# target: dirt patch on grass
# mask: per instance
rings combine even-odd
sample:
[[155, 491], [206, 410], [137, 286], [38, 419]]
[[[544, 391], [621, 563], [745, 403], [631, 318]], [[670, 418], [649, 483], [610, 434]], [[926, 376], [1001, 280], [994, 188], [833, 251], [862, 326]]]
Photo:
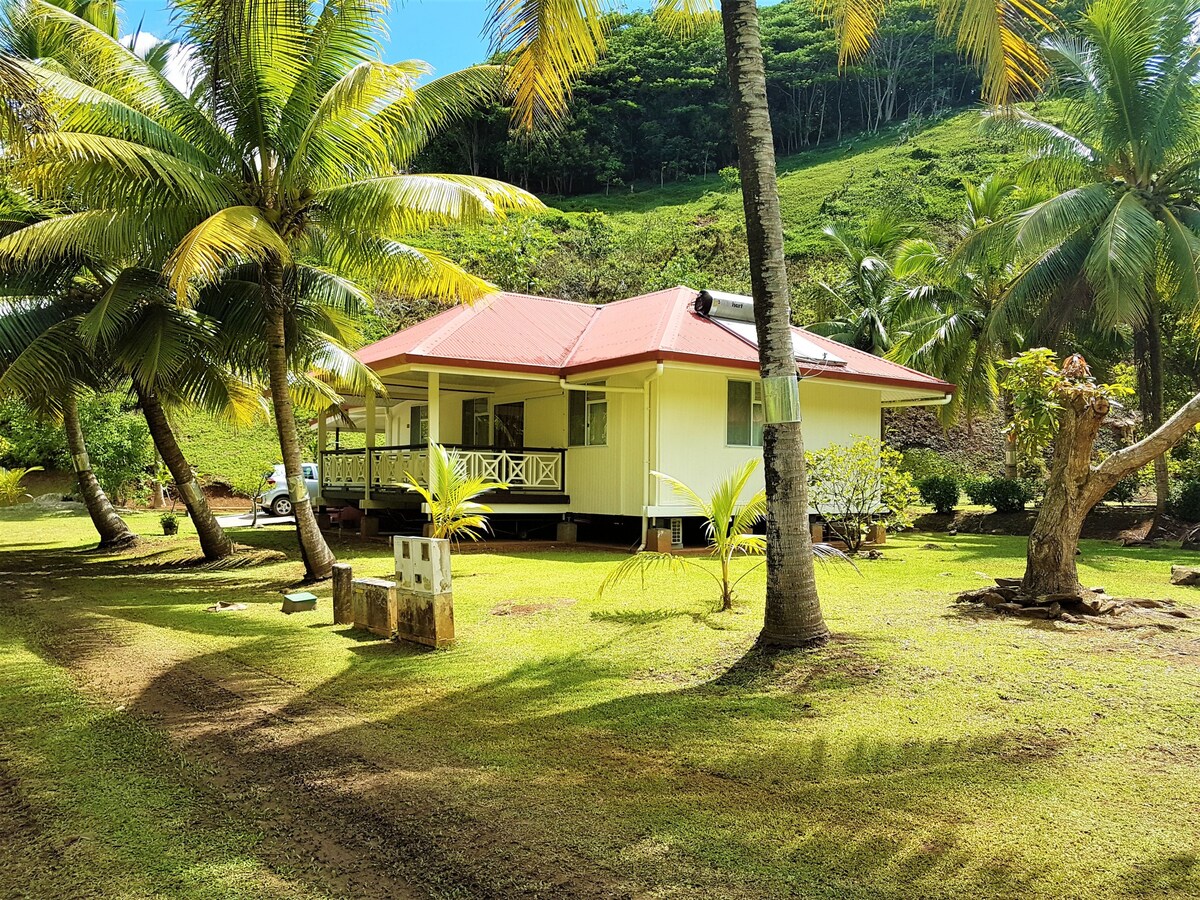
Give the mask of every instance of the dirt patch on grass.
[[857, 638], [844, 635], [833, 635], [826, 646], [817, 651], [764, 651], [754, 647], [717, 679], [717, 684], [760, 690], [774, 690], [802, 694], [832, 687], [848, 687], [867, 682], [880, 675], [880, 663], [862, 653]]
[[497, 616], [527, 616], [548, 610], [573, 605], [579, 602], [573, 598], [560, 598], [534, 602], [506, 601], [497, 605], [491, 610], [491, 614]]

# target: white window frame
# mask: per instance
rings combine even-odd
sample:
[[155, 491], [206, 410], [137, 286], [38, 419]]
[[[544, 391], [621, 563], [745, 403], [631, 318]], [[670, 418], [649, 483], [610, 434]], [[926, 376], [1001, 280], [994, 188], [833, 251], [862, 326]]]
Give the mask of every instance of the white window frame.
[[[726, 427], [726, 447], [762, 447], [762, 425], [765, 421], [762, 384], [761, 380], [735, 379], [728, 379], [726, 395], [727, 408]], [[748, 443], [734, 442], [729, 440], [729, 384], [750, 384], [750, 395]], [[759, 414], [757, 420], [760, 424], [758, 429], [757, 440], [755, 432], [756, 412]]]
[[[568, 447], [586, 447], [607, 446], [608, 431], [611, 424], [608, 405], [608, 394], [603, 391], [580, 390], [576, 391], [568, 391]], [[583, 443], [572, 441], [571, 427], [572, 407], [575, 393], [582, 396], [583, 430]], [[592, 408], [597, 405], [603, 405], [605, 413], [605, 434], [603, 440], [597, 441], [593, 439], [592, 430]], [[595, 382], [594, 386], [603, 387], [604, 382]]]

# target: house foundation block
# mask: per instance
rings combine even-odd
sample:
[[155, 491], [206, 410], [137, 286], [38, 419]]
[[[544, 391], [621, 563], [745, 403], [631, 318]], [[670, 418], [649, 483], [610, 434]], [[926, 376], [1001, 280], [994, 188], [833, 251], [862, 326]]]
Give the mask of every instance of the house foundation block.
[[670, 528], [652, 527], [647, 530], [646, 550], [657, 553], [670, 553], [672, 549], [672, 537]]
[[370, 515], [364, 515], [359, 524], [359, 532], [362, 537], [370, 537], [379, 535], [380, 525], [380, 521], [379, 517]]
[[556, 542], [563, 543], [577, 543], [578, 527], [575, 522], [561, 521], [557, 523], [556, 532]]
[[824, 528], [823, 524], [819, 522], [810, 523], [810, 532], [812, 543], [822, 543], [824, 540]]

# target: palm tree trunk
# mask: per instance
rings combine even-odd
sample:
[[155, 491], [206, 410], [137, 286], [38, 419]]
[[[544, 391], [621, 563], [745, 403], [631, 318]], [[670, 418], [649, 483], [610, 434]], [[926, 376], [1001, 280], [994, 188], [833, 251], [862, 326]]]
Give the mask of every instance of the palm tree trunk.
[[[796, 365], [790, 332], [790, 297], [783, 247], [783, 234], [756, 0], [721, 0], [721, 10], [732, 97], [734, 128], [737, 140], [761, 371], [764, 377], [796, 374]], [[767, 574], [765, 619], [759, 642], [768, 646], [805, 646], [823, 643], [830, 635], [823, 619], [817, 592], [808, 517], [808, 488], [800, 423], [766, 425], [764, 432], [764, 472], [767, 501]]]
[[[1147, 321], [1134, 332], [1134, 350], [1138, 399], [1144, 421], [1145, 432], [1149, 433], [1161, 426], [1163, 419], [1163, 366], [1160, 318], [1155, 303], [1147, 313]], [[1162, 455], [1153, 460], [1156, 495], [1154, 520], [1150, 529], [1151, 533], [1157, 528], [1165, 512], [1169, 496], [1169, 480], [1166, 457]]]
[[303, 475], [300, 445], [288, 381], [288, 358], [284, 320], [283, 271], [278, 263], [263, 266], [263, 290], [267, 294], [265, 338], [267, 342], [269, 382], [272, 404], [289, 491], [293, 506], [299, 547], [305, 568], [305, 581], [317, 581], [331, 577], [333, 564], [336, 560], [319, 529]]
[[213, 515], [202, 490], [196, 482], [192, 470], [176, 440], [160, 401], [154, 391], [142, 388], [135, 384], [135, 389], [154, 444], [172, 476], [188, 510], [189, 515], [197, 531], [204, 557], [210, 561], [229, 557], [233, 552], [233, 544]]
[[97, 479], [92, 469], [78, 412], [77, 399], [69, 391], [63, 405], [64, 428], [76, 475], [81, 496], [100, 538], [99, 549], [105, 550], [130, 548], [138, 542], [138, 538], [116, 512]]

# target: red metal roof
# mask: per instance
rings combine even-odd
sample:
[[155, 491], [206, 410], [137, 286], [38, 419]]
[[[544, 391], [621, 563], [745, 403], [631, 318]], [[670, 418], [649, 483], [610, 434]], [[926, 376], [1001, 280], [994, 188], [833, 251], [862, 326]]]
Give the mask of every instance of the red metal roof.
[[[697, 290], [681, 286], [599, 306], [506, 292], [496, 293], [470, 306], [457, 306], [358, 351], [358, 358], [378, 371], [406, 364], [427, 364], [565, 376], [637, 362], [682, 361], [742, 369], [758, 369], [758, 349], [693, 310]], [[902, 387], [927, 389], [934, 394], [952, 393], [954, 386], [933, 377], [797, 328], [806, 339], [847, 362], [845, 366], [800, 367], [801, 374]]]

